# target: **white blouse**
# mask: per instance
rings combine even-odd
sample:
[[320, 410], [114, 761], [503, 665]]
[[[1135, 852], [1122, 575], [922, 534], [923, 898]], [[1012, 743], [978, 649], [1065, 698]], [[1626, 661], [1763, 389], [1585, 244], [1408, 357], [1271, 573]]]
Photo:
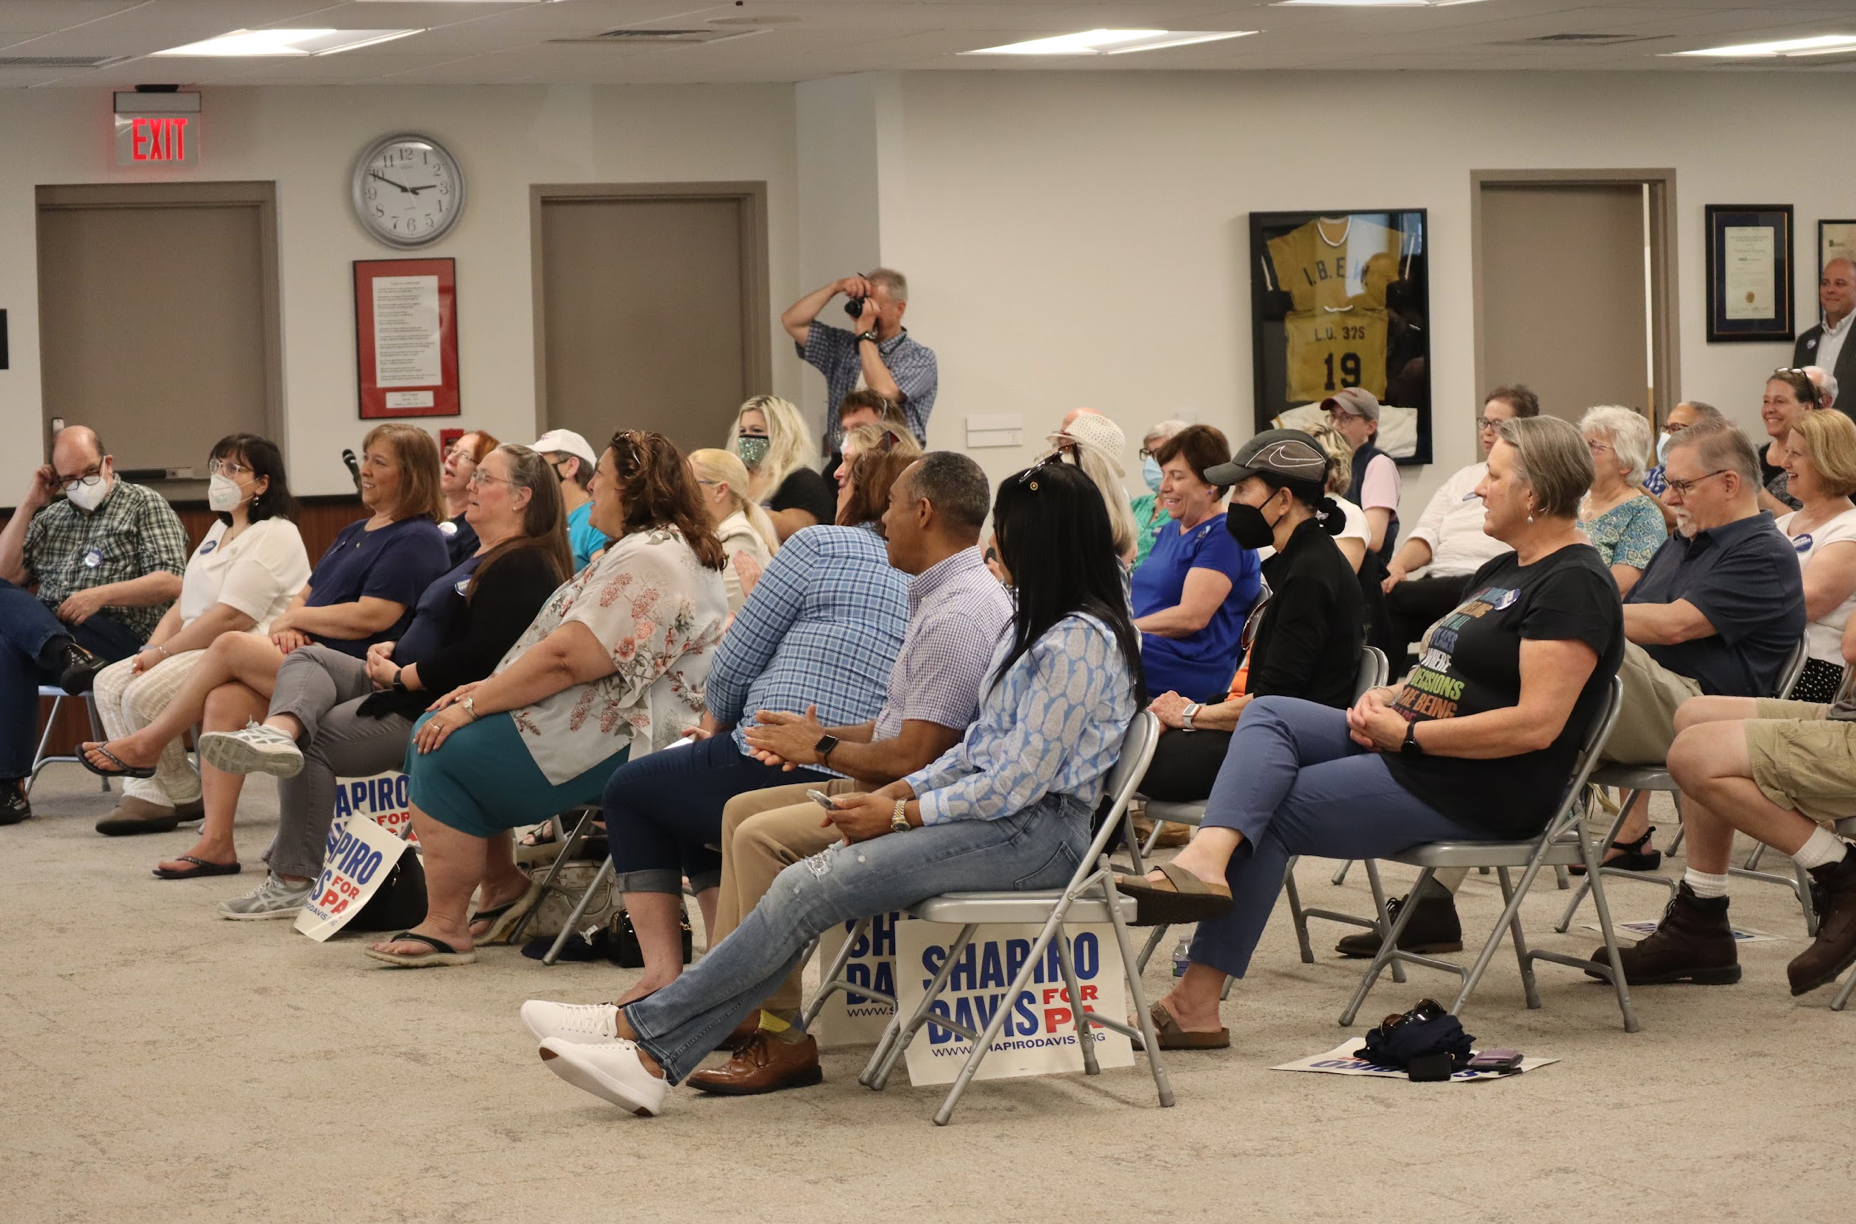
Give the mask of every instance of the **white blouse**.
[[[1791, 540], [1802, 569], [1807, 568], [1819, 548], [1832, 543], [1856, 541], [1856, 509], [1836, 515], [1812, 531], [1794, 536], [1788, 528], [1798, 511], [1779, 517], [1774, 524]], [[1856, 606], [1856, 592], [1824, 616], [1807, 624], [1805, 633], [1808, 657], [1825, 661], [1841, 667], [1844, 663], [1841, 647], [1843, 630]]]
[[760, 576], [772, 559], [772, 554], [765, 541], [753, 527], [744, 512], [737, 510], [718, 524], [717, 533], [728, 561], [723, 574], [730, 614], [738, 612]]
[[216, 521], [186, 564], [178, 607], [183, 627], [220, 602], [254, 619], [253, 633], [266, 634], [271, 620], [283, 612], [308, 579], [312, 568], [296, 523], [276, 516], [251, 524], [228, 544], [223, 540], [229, 525]]

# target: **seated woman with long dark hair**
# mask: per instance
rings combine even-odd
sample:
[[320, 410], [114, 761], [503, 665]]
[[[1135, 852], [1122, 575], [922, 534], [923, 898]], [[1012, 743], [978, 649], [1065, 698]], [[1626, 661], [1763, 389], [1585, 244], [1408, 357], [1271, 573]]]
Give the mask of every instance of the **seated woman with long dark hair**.
[[1576, 427], [1555, 417], [1503, 421], [1477, 492], [1485, 506], [1485, 531], [1514, 549], [1484, 564], [1468, 583], [1463, 601], [1424, 635], [1417, 665], [1398, 687], [1371, 689], [1348, 711], [1289, 697], [1261, 697], [1245, 710], [1209, 800], [1200, 832], [1173, 861], [1122, 888], [1139, 900], [1142, 923], [1198, 921], [1186, 973], [1152, 1011], [1163, 1049], [1228, 1045], [1218, 1006], [1226, 975], [1242, 977], [1277, 897], [1288, 857], [1378, 858], [1431, 841], [1505, 840], [1536, 835], [1552, 819], [1580, 741], [1602, 708], [1624, 649], [1622, 608], [1611, 573], [1577, 527], [1578, 504], [1593, 475], [1591, 455]]
[[333, 819], [337, 777], [366, 777], [401, 765], [414, 721], [435, 696], [486, 677], [573, 568], [559, 483], [548, 463], [530, 448], [504, 445], [473, 461], [463, 513], [474, 550], [421, 594], [413, 621], [399, 640], [375, 643], [364, 661], [318, 644], [291, 653], [279, 669], [267, 721], [232, 732], [207, 732], [198, 745], [203, 761], [228, 774], [270, 773], [279, 777], [279, 827], [266, 857], [270, 873], [257, 890], [219, 905], [221, 917], [240, 919], [292, 918], [303, 905], [324, 861], [325, 842]]
[[1016, 612], [982, 691], [979, 716], [960, 743], [922, 770], [877, 791], [840, 794], [827, 816], [845, 840], [786, 868], [738, 928], [672, 983], [623, 1007], [529, 1002], [521, 1010], [546, 1066], [568, 1082], [635, 1113], [659, 1114], [670, 1084], [681, 1082], [783, 981], [818, 934], [846, 920], [882, 913], [951, 891], [1039, 889], [1061, 886], [1074, 872], [1091, 839], [1091, 817], [1128, 726], [1143, 703], [1138, 640], [1123, 601], [1118, 563], [1101, 495], [1089, 477], [1072, 466], [1046, 462], [1006, 479], [996, 495], [993, 512], [996, 551], [1016, 590]]

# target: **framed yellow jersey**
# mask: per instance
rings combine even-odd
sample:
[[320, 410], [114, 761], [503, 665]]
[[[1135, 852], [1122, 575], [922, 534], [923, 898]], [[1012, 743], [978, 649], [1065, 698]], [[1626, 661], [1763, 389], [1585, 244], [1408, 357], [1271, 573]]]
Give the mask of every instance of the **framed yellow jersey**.
[[1279, 289], [1290, 293], [1295, 313], [1349, 307], [1386, 308], [1386, 286], [1399, 279], [1406, 240], [1402, 231], [1360, 218], [1343, 216], [1338, 218], [1319, 217], [1267, 242]]
[[1346, 387], [1363, 387], [1378, 398], [1386, 393], [1388, 319], [1385, 310], [1350, 308], [1338, 311], [1292, 312], [1283, 319], [1287, 349], [1286, 362], [1290, 398], [1302, 402], [1317, 402]]

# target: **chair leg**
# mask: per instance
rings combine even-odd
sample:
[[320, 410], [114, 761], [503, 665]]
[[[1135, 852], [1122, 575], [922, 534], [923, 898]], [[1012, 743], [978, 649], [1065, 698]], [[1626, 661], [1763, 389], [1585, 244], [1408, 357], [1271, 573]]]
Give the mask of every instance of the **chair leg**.
[[1058, 956], [1059, 963], [1075, 1023], [1075, 1029], [1084, 1063], [1085, 1074], [1093, 1076], [1101, 1073], [1094, 1047], [1094, 1039], [1080, 987], [1074, 971], [1068, 939], [1060, 929], [1053, 940]]
[[837, 984], [850, 958], [852, 948], [867, 930], [872, 920], [867, 917], [858, 920], [852, 931], [848, 932], [833, 962], [821, 977], [820, 987], [802, 1015], [801, 1028], [810, 1032], [825, 1003], [832, 993], [843, 988]]
[[1111, 873], [1103, 882], [1113, 928], [1121, 954], [1131, 1002], [1155, 1083], [1160, 1105], [1165, 1108], [1174, 1105], [1175, 1099], [1165, 1067], [1140, 971], [1132, 958], [1132, 943]]
[[[566, 921], [547, 954], [542, 959], [543, 965], [552, 966], [577, 928], [585, 912], [601, 888], [611, 877], [613, 870], [613, 861], [608, 857], [602, 864]], [[512, 943], [517, 932], [512, 930]], [[539, 909], [539, 904], [530, 913]]]
[[[565, 866], [590, 830], [598, 809], [589, 808], [583, 813], [571, 833], [566, 834], [561, 852], [550, 865], [549, 869], [540, 883], [540, 889], [543, 896], [556, 887], [556, 881]], [[533, 915], [540, 908], [538, 904], [521, 917], [511, 929], [509, 938], [512, 943], [518, 940]], [[564, 944], [564, 940], [559, 940], [554, 949], [556, 956]], [[576, 910], [576, 919], [581, 911]]]
[[1315, 964], [1306, 920], [1295, 879], [1295, 869], [1299, 856], [1291, 856], [1285, 866], [1284, 889], [1287, 896], [1302, 963]]
[[[1351, 1025], [1380, 973], [1390, 963], [1399, 937], [1411, 919], [1415, 907], [1406, 904], [1387, 930], [1384, 923], [1385, 909], [1380, 909], [1380, 927], [1382, 934], [1379, 950], [1365, 972], [1359, 985], [1339, 1019], [1339, 1024], [1344, 1027]], [[1413, 888], [1414, 893], [1425, 886], [1434, 874], [1431, 868], [1422, 869]], [[1369, 860], [1369, 871], [1374, 870]]]
[[[1517, 907], [1510, 923], [1511, 941], [1517, 959], [1527, 1005], [1531, 1009], [1538, 1009], [1541, 1005], [1534, 973]], [[1497, 869], [1505, 904], [1513, 900], [1513, 890], [1509, 867], [1502, 867]]]
[[1764, 843], [1756, 843], [1743, 864], [1743, 869], [1751, 871], [1758, 869], [1767, 847]]
[[60, 695], [52, 698], [53, 703], [46, 724], [45, 729], [35, 750], [26, 786], [28, 797], [40, 773], [47, 763], [47, 748], [65, 697]]
[[[106, 738], [102, 728], [93, 697], [87, 692], [83, 698], [94, 743], [101, 742]], [[100, 790], [106, 794], [112, 790], [108, 776], [100, 779]]]
[[[947, 960], [931, 983], [918, 1007], [905, 1021], [897, 1008], [898, 1024], [882, 1061], [867, 1085], [878, 1092], [884, 1089], [896, 1065], [904, 1056], [909, 1045], [923, 1024], [929, 1021], [933, 1002], [939, 997], [961, 956], [977, 928], [977, 924], [965, 924], [949, 948]], [[994, 1020], [1003, 1023], [1005, 1009], [995, 1009]], [[1041, 948], [1035, 953], [1041, 956]]]
[[[960, 1099], [1004, 1025], [1012, 1009], [1002, 1005], [997, 1007], [984, 1031], [978, 1036], [953, 1085], [934, 1117], [935, 1125], [947, 1126]], [[1064, 913], [1068, 910], [1067, 900], [1057, 907], [1034, 942], [1026, 962], [1003, 995], [1003, 999], [1016, 999], [1027, 985], [1054, 937], [1061, 939]], [[963, 929], [962, 947], [975, 928], [970, 925]], [[956, 949], [950, 949], [949, 963], [955, 959]]]
[[1613, 982], [1626, 1031], [1633, 1033], [1640, 1029], [1631, 1000], [1599, 867], [1604, 851], [1583, 840], [1588, 869], [1588, 879], [1604, 942]]
[[1564, 866], [1556, 866], [1554, 869], [1558, 891], [1564, 891], [1570, 888], [1570, 878], [1569, 874]]
[[[1617, 838], [1630, 810], [1643, 792], [1639, 790], [1630, 790], [1624, 797], [1599, 849], [1599, 857], [1601, 861], [1606, 850]], [[1590, 868], [1586, 877], [1574, 894], [1554, 929], [1558, 933], [1567, 933], [1571, 922], [1588, 893], [1592, 891]], [[1582, 844], [1587, 839], [1582, 828], [1580, 834]]]
[[1165, 925], [1159, 925], [1150, 929], [1150, 933], [1134, 964], [1137, 972], [1144, 972], [1153, 954], [1170, 928]]
[[1856, 991], [1856, 972], [1851, 972], [1846, 978], [1841, 988], [1831, 1004], [1831, 1011], [1843, 1011], [1850, 1000], [1853, 991]]
[[[1506, 868], [1502, 870], [1504, 891], [1507, 898], [1504, 910], [1469, 971], [1465, 974], [1461, 988], [1450, 1010], [1452, 1014], [1458, 1014], [1469, 998], [1492, 959], [1507, 927], [1519, 940], [1520, 932], [1518, 914], [1521, 903], [1539, 870], [1539, 855], [1524, 870], [1519, 884], [1511, 889], [1508, 885]], [[1516, 954], [1526, 956], [1524, 946]]]
[[1331, 878], [1331, 884], [1338, 886], [1344, 882], [1349, 871], [1352, 865], [1352, 860], [1342, 861], [1340, 866], [1334, 873]]
[[[1375, 907], [1375, 926], [1380, 933], [1383, 941], [1387, 934], [1387, 904], [1383, 886], [1378, 870], [1376, 860], [1368, 859], [1365, 868]], [[1397, 984], [1404, 984], [1407, 980], [1402, 963], [1395, 959], [1390, 964], [1393, 981]]]

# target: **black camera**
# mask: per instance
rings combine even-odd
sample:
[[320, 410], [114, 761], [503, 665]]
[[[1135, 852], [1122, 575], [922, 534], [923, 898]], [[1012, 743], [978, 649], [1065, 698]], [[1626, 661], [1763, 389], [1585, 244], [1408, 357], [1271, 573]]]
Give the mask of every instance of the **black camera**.
[[854, 320], [860, 319], [867, 299], [863, 297], [853, 297], [848, 299], [845, 305], [845, 310], [848, 316]]

